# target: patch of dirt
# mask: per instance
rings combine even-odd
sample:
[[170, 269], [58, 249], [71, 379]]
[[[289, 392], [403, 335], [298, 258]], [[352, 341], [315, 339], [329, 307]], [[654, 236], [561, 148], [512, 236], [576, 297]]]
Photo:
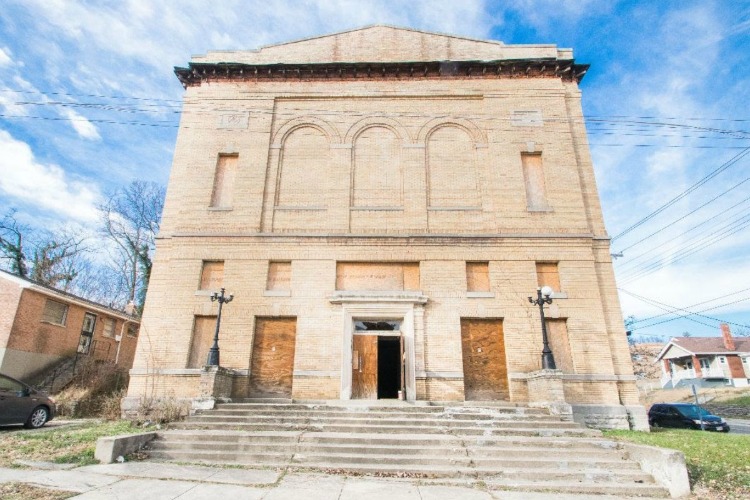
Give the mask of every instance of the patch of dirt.
[[77, 493], [68, 491], [54, 490], [40, 487], [19, 482], [0, 483], [0, 498], [4, 500], [63, 500], [79, 494]]

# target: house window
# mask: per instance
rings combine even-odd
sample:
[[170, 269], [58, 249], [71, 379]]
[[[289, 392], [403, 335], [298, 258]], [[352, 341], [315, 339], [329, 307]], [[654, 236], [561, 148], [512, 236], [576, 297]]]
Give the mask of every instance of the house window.
[[41, 321], [61, 326], [65, 326], [68, 312], [68, 305], [47, 298]]
[[233, 186], [235, 181], [238, 159], [238, 155], [232, 155], [220, 154], [216, 166], [215, 175], [210, 207], [215, 208], [231, 208], [233, 200]]
[[472, 292], [489, 292], [490, 290], [488, 266], [488, 262], [466, 262], [466, 269], [467, 291]]
[[726, 362], [726, 357], [723, 356], [719, 357], [719, 359], [721, 364], [725, 364]]
[[127, 335], [130, 337], [137, 337], [138, 333], [138, 325], [133, 324], [129, 324], [127, 328]]
[[537, 262], [536, 265], [537, 281], [538, 287], [550, 286], [555, 292], [559, 292], [561, 289], [558, 268], [558, 263], [554, 262]]
[[269, 262], [266, 290], [269, 291], [289, 291], [291, 288], [291, 262]]
[[223, 285], [224, 269], [224, 261], [203, 261], [199, 290], [218, 290]]
[[548, 210], [549, 208], [547, 201], [546, 189], [541, 154], [529, 154], [525, 153], [521, 155], [523, 170], [527, 199], [527, 210]]
[[103, 336], [110, 338], [114, 338], [115, 334], [115, 325], [116, 323], [114, 319], [108, 318], [104, 318]]

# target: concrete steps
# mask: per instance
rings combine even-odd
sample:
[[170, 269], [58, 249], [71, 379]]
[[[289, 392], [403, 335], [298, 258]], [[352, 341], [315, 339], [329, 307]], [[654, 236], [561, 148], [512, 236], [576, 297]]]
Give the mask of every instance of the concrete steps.
[[425, 480], [474, 481], [496, 491], [628, 496], [668, 497], [668, 492], [657, 484], [614, 442], [602, 439], [599, 431], [584, 428], [563, 417], [551, 415], [544, 410], [506, 405], [471, 407], [415, 406], [399, 402], [383, 406], [372, 404], [306, 404], [275, 400], [253, 400], [219, 405], [217, 409], [203, 412], [160, 432], [148, 451], [152, 459], [217, 464], [232, 464], [289, 469], [401, 477], [418, 477]]

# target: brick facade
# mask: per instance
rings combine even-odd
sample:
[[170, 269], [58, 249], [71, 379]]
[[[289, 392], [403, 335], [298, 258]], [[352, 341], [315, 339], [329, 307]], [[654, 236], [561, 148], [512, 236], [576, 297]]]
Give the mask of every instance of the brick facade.
[[[80, 355], [117, 363], [121, 368], [128, 369], [132, 366], [137, 344], [138, 320], [123, 313], [0, 271], [0, 372], [20, 379], [35, 378], [61, 361], [76, 355], [81, 337], [85, 314], [94, 315], [95, 320], [88, 352]], [[45, 318], [45, 308], [48, 301], [52, 301], [64, 310], [65, 320], [61, 323], [52, 322]]]
[[[586, 67], [574, 63], [571, 50], [547, 45], [514, 46], [379, 26], [245, 52], [217, 53], [194, 57], [190, 69], [176, 71], [186, 88], [182, 118], [128, 399], [160, 397], [194, 398], [199, 392], [200, 369], [188, 369], [195, 318], [216, 315], [217, 307], [200, 285], [204, 262], [223, 262], [223, 286], [236, 297], [223, 311], [220, 336], [221, 366], [235, 371], [232, 397], [247, 397], [257, 318], [297, 318], [291, 397], [299, 399], [350, 398], [352, 319], [393, 319], [402, 321], [407, 400], [460, 401], [464, 400], [461, 319], [498, 319], [502, 324], [510, 402], [530, 402], [529, 374], [541, 369], [542, 331], [537, 309], [526, 300], [538, 287], [537, 263], [556, 263], [561, 290], [547, 316], [564, 320], [571, 354], [568, 372], [559, 375], [567, 404], [635, 407], [639, 405], [583, 120], [578, 83]], [[467, 285], [467, 262], [479, 262], [489, 283], [476, 292]], [[286, 285], [267, 290], [274, 262], [290, 263]], [[337, 269], [354, 273], [343, 281], [362, 284], [361, 290], [337, 289]], [[411, 271], [398, 281], [382, 263], [402, 264]], [[232, 205], [217, 206], [217, 192]], [[228, 157], [233, 159], [231, 175], [225, 174]]]

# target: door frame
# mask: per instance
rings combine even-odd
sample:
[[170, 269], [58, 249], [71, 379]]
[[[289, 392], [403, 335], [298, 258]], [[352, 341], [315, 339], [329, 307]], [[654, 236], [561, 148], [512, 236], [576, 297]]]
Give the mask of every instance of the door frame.
[[398, 292], [398, 297], [390, 300], [387, 294], [381, 294], [378, 298], [383, 301], [376, 300], [371, 296], [358, 296], [346, 297], [339, 295], [332, 302], [342, 304], [343, 330], [340, 399], [350, 401], [352, 393], [352, 340], [354, 333], [354, 320], [364, 319], [402, 320], [400, 331], [404, 341], [404, 350], [405, 354], [404, 373], [407, 401], [416, 401], [415, 338], [415, 331], [423, 332], [424, 328], [423, 320], [424, 312], [423, 304], [428, 300], [419, 293]]

